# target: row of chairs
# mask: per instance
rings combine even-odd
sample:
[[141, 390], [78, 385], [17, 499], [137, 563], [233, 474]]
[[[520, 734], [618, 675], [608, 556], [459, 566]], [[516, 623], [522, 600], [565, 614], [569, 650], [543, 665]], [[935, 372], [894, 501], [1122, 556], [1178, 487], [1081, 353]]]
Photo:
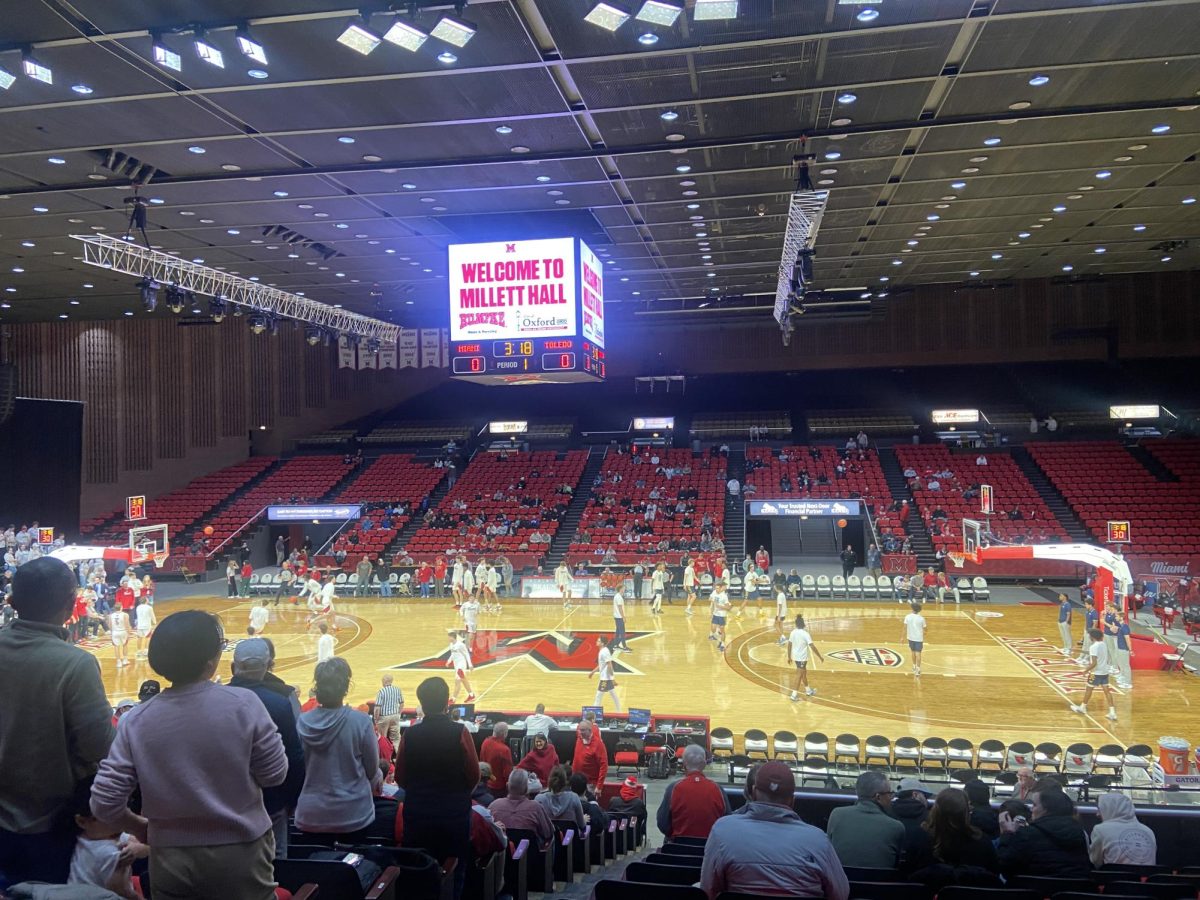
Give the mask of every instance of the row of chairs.
[[[771, 736], [761, 729], [749, 729], [744, 734], [742, 755], [751, 758], [792, 760], [797, 763], [819, 760], [836, 767], [844, 762], [851, 768], [882, 766], [890, 769], [911, 768], [921, 772], [959, 768], [979, 773], [1015, 773], [1021, 767], [1028, 766], [1035, 772], [1081, 777], [1105, 773], [1119, 779], [1127, 768], [1149, 771], [1154, 761], [1154, 750], [1147, 744], [1129, 745], [1106, 744], [1097, 748], [1082, 742], [1062, 746], [1052, 742], [1034, 743], [1023, 741], [1006, 744], [998, 740], [986, 740], [977, 745], [966, 739], [955, 739], [902, 737], [894, 740], [874, 734], [864, 740], [850, 733], [837, 734], [832, 740], [823, 732], [808, 732], [802, 739], [790, 731], [777, 731]], [[734, 736], [731, 729], [720, 727], [711, 731], [711, 745], [714, 759], [719, 761], [734, 758]]]
[[[902, 600], [910, 598], [905, 576], [861, 576], [851, 575], [847, 577], [805, 574], [801, 579], [798, 591], [800, 598], [811, 597], [815, 599], [843, 599], [886, 600], [895, 599]], [[990, 588], [985, 578], [977, 576], [973, 578], [960, 577], [953, 584], [953, 600], [987, 602], [990, 598]], [[911, 599], [930, 599], [920, 596], [912, 596]], [[793, 594], [798, 593], [793, 585]]]

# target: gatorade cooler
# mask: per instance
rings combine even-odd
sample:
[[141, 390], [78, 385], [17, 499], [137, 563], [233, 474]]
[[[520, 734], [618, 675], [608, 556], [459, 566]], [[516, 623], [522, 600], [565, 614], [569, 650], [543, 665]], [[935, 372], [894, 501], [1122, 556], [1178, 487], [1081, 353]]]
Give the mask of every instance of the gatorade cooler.
[[1189, 752], [1192, 748], [1186, 740], [1178, 737], [1164, 736], [1158, 739], [1159, 753], [1159, 763], [1165, 776], [1189, 774]]

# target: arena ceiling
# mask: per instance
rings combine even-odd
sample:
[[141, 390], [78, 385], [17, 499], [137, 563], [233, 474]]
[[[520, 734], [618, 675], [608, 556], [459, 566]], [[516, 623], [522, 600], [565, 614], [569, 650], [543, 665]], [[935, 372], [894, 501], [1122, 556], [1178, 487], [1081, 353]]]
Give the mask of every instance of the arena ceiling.
[[[796, 155], [812, 153], [811, 179], [830, 194], [817, 245], [815, 281], [819, 287], [879, 291], [913, 284], [1156, 271], [1197, 266], [1200, 216], [1200, 0], [887, 0], [849, 4], [831, 0], [741, 0], [735, 20], [696, 21], [693, 0], [670, 27], [631, 19], [612, 32], [584, 20], [594, 0], [473, 0], [462, 14], [478, 31], [462, 48], [431, 37], [414, 53], [386, 41], [364, 57], [336, 40], [359, 9], [312, 0], [4, 0], [0, 66], [17, 77], [0, 104], [0, 322], [142, 315], [132, 279], [84, 266], [73, 233], [124, 234], [131, 181], [106, 166], [113, 150], [157, 171], [148, 184], [150, 241], [170, 252], [317, 299], [402, 322], [435, 321], [444, 301], [447, 243], [520, 234], [576, 233], [588, 240], [607, 262], [609, 303], [669, 307], [678, 298], [773, 296]], [[200, 25], [224, 56], [224, 69], [198, 59], [190, 31]], [[265, 66], [239, 54], [234, 28], [243, 23], [266, 51]], [[181, 72], [154, 64], [152, 31], [181, 56]], [[365, 6], [370, 30], [382, 35], [398, 17], [379, 4]], [[22, 74], [22, 47], [54, 74], [51, 85]], [[422, 9], [413, 21], [428, 31], [444, 12]], [[283, 230], [324, 247], [326, 254], [279, 239]], [[621, 0], [632, 14], [644, 1]]]

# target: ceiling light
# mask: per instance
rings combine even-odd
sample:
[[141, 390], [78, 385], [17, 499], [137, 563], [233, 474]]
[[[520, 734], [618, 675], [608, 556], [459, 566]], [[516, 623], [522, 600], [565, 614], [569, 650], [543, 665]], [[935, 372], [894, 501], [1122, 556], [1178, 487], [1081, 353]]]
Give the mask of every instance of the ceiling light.
[[660, 113], [660, 117], [663, 121], [672, 122], [679, 118], [679, 113], [673, 110], [667, 110]]
[[63, 165], [67, 162], [63, 159], [58, 157], [49, 157], [47, 162], [54, 165]]
[[1111, 177], [1112, 174], [1111, 171], [1104, 170], [1096, 173], [1095, 177], [1102, 180]]
[[916, 246], [919, 244], [919, 240], [911, 239], [906, 242], [908, 246]]
[[1050, 77], [1043, 74], [1038, 74], [1033, 76], [1027, 81], [1030, 86], [1040, 87], [1050, 82]]
[[236, 33], [236, 38], [239, 49], [246, 57], [264, 66], [268, 65], [264, 46], [252, 37], [247, 28], [239, 28]]
[[1114, 162], [1129, 162], [1134, 158], [1131, 156], [1125, 155], [1123, 156], [1119, 156], [1114, 158]]
[[239, 165], [230, 163], [226, 163], [221, 165], [221, 169], [225, 171], [239, 171], [242, 169]]
[[511, 134], [513, 130], [511, 126], [505, 125], [500, 125], [495, 128], [496, 133], [503, 135]]
[[977, 277], [981, 274], [980, 273], [979, 271], [972, 271], [967, 274], [972, 277]]
[[188, 152], [199, 155], [207, 152], [205, 148], [198, 145], [188, 146]]
[[156, 280], [147, 277], [139, 281], [137, 285], [140, 293], [140, 297], [146, 312], [151, 313], [155, 311], [158, 297], [157, 293], [161, 286]]
[[1066, 211], [1067, 207], [1062, 205], [1059, 205], [1054, 207], [1052, 211], [1056, 213], [1061, 213]]
[[1146, 226], [1142, 224], [1134, 225], [1132, 229], [1136, 232], [1141, 232], [1146, 230]]
[[660, 0], [646, 0], [637, 14], [636, 19], [654, 24], [672, 27], [682, 12], [682, 6], [676, 3], [664, 2]]
[[368, 55], [378, 47], [381, 41], [379, 37], [367, 29], [364, 21], [360, 17], [352, 20], [337, 39], [338, 42], [363, 55]]
[[1168, 255], [1160, 258], [1160, 262], [1165, 263], [1171, 261], [1172, 257]]
[[431, 31], [430, 35], [444, 42], [462, 48], [475, 36], [477, 29], [474, 24], [449, 16], [443, 16]]
[[879, 16], [878, 10], [871, 8], [860, 11], [855, 17], [858, 21], [866, 23], [876, 20]]
[[853, 93], [847, 92], [837, 96], [837, 103], [844, 105], [848, 105], [853, 103], [857, 100], [857, 96]]
[[47, 84], [53, 84], [53, 77], [52, 70], [48, 67], [42, 64], [29, 54], [22, 53], [22, 65], [24, 73], [29, 77]]
[[0, 89], [8, 90], [15, 83], [16, 78], [13, 74], [2, 68], [0, 68]]
[[988, 137], [983, 142], [985, 146], [995, 146], [1001, 144], [1001, 138], [997, 137]]
[[958, 181], [951, 183], [950, 187], [956, 190], [961, 190], [966, 187], [966, 183], [962, 181]]
[[1134, 152], [1143, 150], [1147, 149], [1148, 145], [1144, 144], [1136, 144], [1128, 147], [1127, 149]]
[[1030, 232], [1022, 232], [1018, 234], [1018, 238], [1022, 239], [1026, 239], [1032, 236]]
[[89, 86], [82, 83], [78, 83], [71, 86], [71, 90], [76, 93], [82, 95], [90, 95], [95, 91]]
[[414, 52], [420, 48], [428, 38], [427, 34], [416, 27], [398, 18], [383, 36], [384, 40], [410, 51]]
[[247, 75], [252, 78], [260, 80], [268, 78], [269, 74], [266, 70], [260, 69], [247, 69]]
[[1102, 254], [1106, 252], [1106, 248], [1102, 247], [1098, 247], [1093, 251], [1097, 254]]
[[273, 192], [273, 196], [280, 198], [284, 198], [290, 195], [285, 191], [280, 190]]
[[995, 253], [991, 255], [991, 259], [994, 260], [999, 260], [1003, 258], [1003, 255], [1000, 253]]
[[452, 52], [447, 50], [438, 54], [437, 58], [439, 62], [447, 65], [452, 64], [458, 61], [458, 57]]
[[1182, 204], [1186, 205], [1190, 205], [1196, 203], [1196, 197], [1188, 197], [1181, 200]]
[[658, 35], [651, 32], [647, 32], [638, 36], [638, 42], [644, 46], [652, 46], [658, 43], [659, 39]]
[[[1008, 108], [1015, 111], [1027, 109], [1033, 105], [1030, 101], [1017, 101], [1009, 104]], [[1002, 124], [1016, 124], [1016, 120], [1007, 120]]]
[[33, 211], [37, 213], [45, 213], [49, 212], [48, 208], [44, 206], [33, 206]]
[[940, 219], [940, 216], [936, 214], [931, 214], [926, 216], [927, 221], [936, 221]]
[[338, 142], [344, 144], [353, 144], [357, 141], [353, 136], [344, 135], [337, 138]]
[[161, 36], [155, 35], [153, 39], [152, 56], [155, 63], [160, 66], [178, 72], [182, 71], [182, 58], [180, 54], [163, 43]]
[[210, 42], [207, 36], [202, 30], [194, 34], [193, 41], [197, 56], [201, 59], [219, 68], [224, 68], [224, 61], [222, 52], [212, 44]]
[[737, 18], [738, 13], [738, 0], [696, 0], [693, 16], [696, 21], [715, 20], [725, 20]]
[[824, 154], [824, 158], [828, 160], [836, 160], [841, 158], [842, 154], [837, 151], [830, 151]]
[[629, 19], [629, 13], [614, 4], [599, 1], [584, 18], [585, 21], [609, 31], [614, 32]]
[[30, 248], [34, 248], [36, 245], [36, 243], [32, 241], [22, 241], [21, 244], [22, 247]]
[[681, 164], [675, 167], [676, 172], [683, 174], [691, 171], [691, 166], [687, 164]]
[[1152, 127], [1151, 132], [1154, 134], [1163, 134], [1169, 132], [1172, 127], [1168, 124], [1159, 124]]

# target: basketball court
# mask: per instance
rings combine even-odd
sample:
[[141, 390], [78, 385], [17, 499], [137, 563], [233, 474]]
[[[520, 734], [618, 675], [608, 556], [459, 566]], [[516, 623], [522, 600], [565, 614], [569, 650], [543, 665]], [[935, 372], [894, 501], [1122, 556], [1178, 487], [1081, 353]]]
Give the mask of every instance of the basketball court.
[[[617, 680], [622, 705], [650, 708], [655, 715], [702, 715], [740, 735], [750, 728], [902, 737], [1071, 743], [1152, 743], [1160, 734], [1191, 734], [1200, 686], [1184, 675], [1155, 671], [1135, 671], [1133, 692], [1119, 692], [1116, 722], [1106, 722], [1099, 694], [1088, 717], [1069, 712], [1067, 696], [1077, 702], [1084, 686], [1080, 668], [1057, 652], [1056, 606], [1048, 603], [925, 606], [929, 628], [921, 678], [914, 678], [902, 621], [907, 604], [813, 601], [791, 604], [792, 613], [802, 613], [825, 661], [810, 664], [810, 678], [819, 693], [809, 701], [789, 701], [792, 666], [779, 645], [766, 603], [759, 617], [750, 603], [743, 618], [731, 617], [723, 656], [709, 639], [707, 604], [697, 604], [695, 616], [687, 617], [678, 601], [653, 617], [645, 604], [627, 606], [630, 653], [618, 653]], [[564, 613], [559, 603], [511, 602], [498, 615], [482, 614], [474, 651], [477, 709], [524, 710], [542, 701], [552, 710], [573, 711], [594, 701], [596, 682], [587, 675], [595, 663], [597, 635], [613, 633], [609, 602], [595, 600]], [[350, 701], [357, 703], [373, 698], [382, 674], [391, 672], [412, 705], [417, 684], [430, 674], [452, 675], [445, 665], [448, 629], [460, 623], [449, 600], [347, 598], [338, 601], [338, 653], [355, 672]], [[288, 603], [273, 608], [266, 632], [278, 649], [276, 673], [307, 696], [315, 660], [316, 632], [306, 629], [307, 607]], [[197, 596], [156, 603], [158, 618], [184, 608], [204, 608], [221, 615], [230, 644], [245, 637], [251, 601]], [[155, 676], [144, 659], [117, 671], [111, 646], [101, 638], [86, 645], [96, 653], [111, 700], [134, 696], [141, 681]]]

